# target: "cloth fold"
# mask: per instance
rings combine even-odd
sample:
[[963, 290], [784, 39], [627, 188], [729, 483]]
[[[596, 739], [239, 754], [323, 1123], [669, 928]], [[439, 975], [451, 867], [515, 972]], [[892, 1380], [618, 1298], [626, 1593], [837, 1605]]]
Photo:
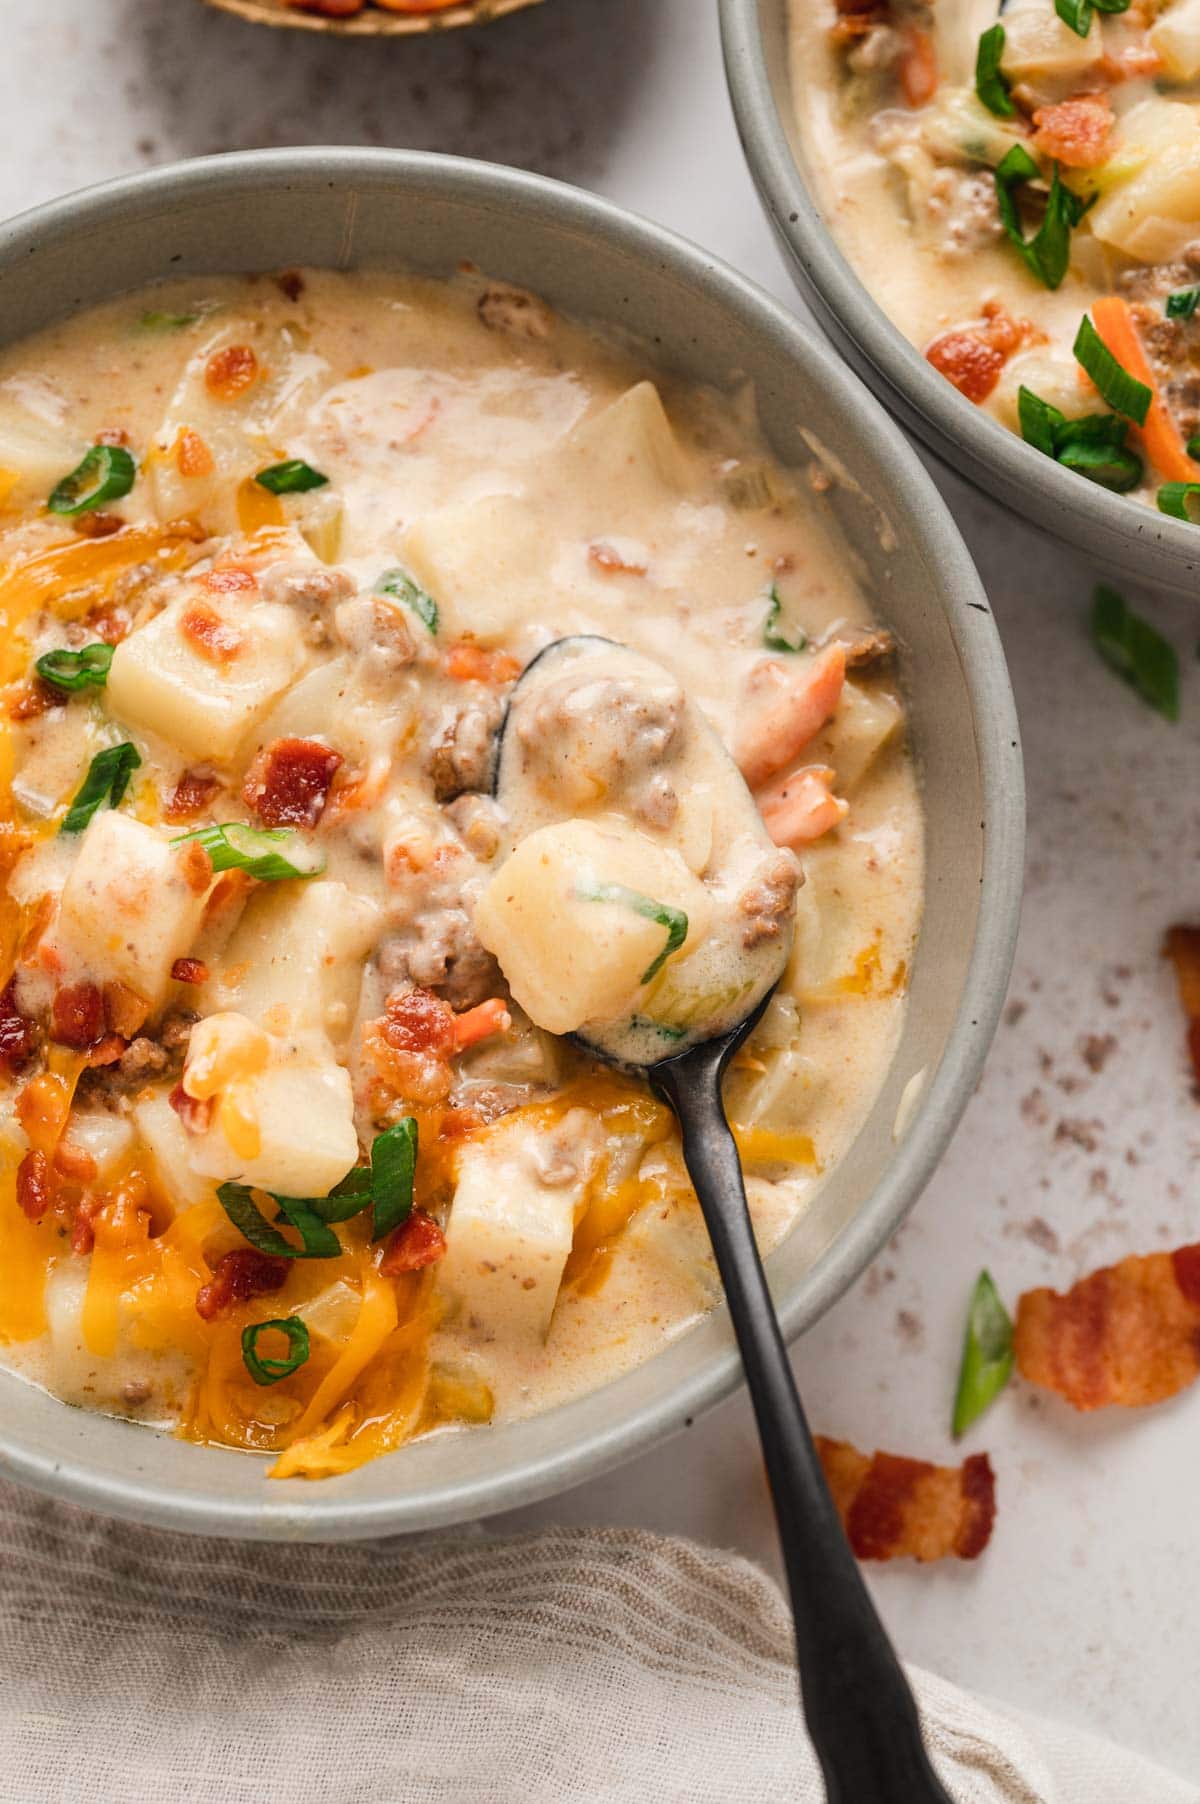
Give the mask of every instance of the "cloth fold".
[[[787, 1606], [771, 1580], [746, 1562], [679, 1541], [626, 1530], [563, 1530], [504, 1540], [485, 1533], [340, 1547], [242, 1545], [168, 1535], [122, 1525], [0, 1485], [0, 1804], [483, 1804], [675, 1804], [820, 1804], [823, 1794], [798, 1707]], [[957, 1804], [1199, 1804], [1200, 1791], [1108, 1745], [980, 1703], [942, 1680], [914, 1673], [931, 1749]]]

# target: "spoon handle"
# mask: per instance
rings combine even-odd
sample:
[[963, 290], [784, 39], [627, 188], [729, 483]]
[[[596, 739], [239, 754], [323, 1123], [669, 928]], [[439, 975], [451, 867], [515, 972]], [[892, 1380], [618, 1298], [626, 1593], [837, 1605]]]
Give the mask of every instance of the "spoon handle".
[[758, 1423], [789, 1583], [805, 1716], [824, 1776], [829, 1804], [951, 1804], [925, 1753], [912, 1693], [859, 1572], [826, 1484], [800, 1401], [753, 1234], [736, 1145], [724, 1114], [719, 1080], [733, 1046], [699, 1048], [653, 1074], [679, 1118], [685, 1160], [703, 1210], [729, 1306]]

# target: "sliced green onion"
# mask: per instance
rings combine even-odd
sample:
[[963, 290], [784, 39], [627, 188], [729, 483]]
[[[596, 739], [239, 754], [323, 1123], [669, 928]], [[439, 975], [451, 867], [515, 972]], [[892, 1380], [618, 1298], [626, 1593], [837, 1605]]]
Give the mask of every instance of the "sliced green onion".
[[286, 1199], [291, 1205], [306, 1210], [326, 1224], [348, 1220], [359, 1214], [372, 1200], [370, 1168], [365, 1166], [357, 1166], [323, 1198]]
[[157, 310], [145, 310], [140, 317], [139, 324], [144, 331], [171, 331], [180, 330], [198, 322], [202, 316], [198, 313], [179, 313]]
[[86, 776], [59, 828], [60, 833], [74, 833], [83, 831], [97, 811], [103, 806], [117, 807], [124, 796], [132, 773], [142, 762], [136, 748], [128, 741], [98, 752], [91, 762]]
[[980, 1273], [971, 1296], [952, 1422], [952, 1432], [956, 1438], [961, 1436], [984, 1412], [1008, 1383], [1014, 1367], [1013, 1323], [987, 1270]]
[[686, 1037], [687, 1029], [670, 1025], [645, 1016], [635, 1015], [631, 1019], [631, 1027], [653, 1031], [668, 1042], [678, 1042]]
[[1006, 36], [1003, 25], [998, 22], [980, 36], [977, 53], [975, 79], [976, 92], [983, 105], [997, 117], [1013, 117], [1017, 110], [1010, 96], [1010, 85], [1000, 66], [1005, 46]]
[[1128, 10], [1132, 0], [1055, 0], [1055, 9], [1059, 18], [1079, 37], [1086, 38], [1089, 34], [1094, 10], [1108, 14], [1120, 14]]
[[1084, 314], [1073, 347], [1074, 355], [1095, 385], [1102, 397], [1114, 411], [1127, 417], [1140, 426], [1144, 424], [1152, 398], [1152, 390], [1129, 373], [1110, 352], [1097, 331], [1089, 315]]
[[1093, 201], [1084, 201], [1062, 183], [1058, 166], [1054, 165], [1043, 219], [1033, 238], [1026, 239], [1017, 204], [1017, 192], [1025, 183], [1040, 178], [1040, 166], [1022, 144], [1014, 144], [994, 170], [998, 211], [1007, 236], [1021, 254], [1032, 273], [1050, 289], [1058, 289], [1069, 266], [1071, 230], [1078, 224]]
[[436, 601], [403, 569], [398, 567], [385, 571], [377, 580], [375, 586], [377, 592], [389, 595], [401, 601], [412, 610], [423, 623], [431, 634], [437, 634], [439, 623], [439, 611]]
[[89, 687], [102, 687], [106, 684], [114, 650], [113, 646], [105, 642], [95, 642], [77, 650], [58, 649], [44, 654], [36, 660], [35, 668], [39, 676], [52, 685], [67, 692], [77, 692]]
[[1170, 720], [1177, 721], [1179, 717], [1179, 669], [1176, 651], [1147, 621], [1132, 611], [1119, 593], [1103, 584], [1095, 589], [1091, 626], [1093, 641], [1102, 658], [1146, 703]]
[[1127, 493], [1140, 486], [1144, 476], [1143, 460], [1128, 448], [1080, 440], [1065, 445], [1057, 457], [1060, 464], [1116, 493]]
[[73, 517], [124, 497], [132, 489], [136, 474], [136, 465], [129, 451], [120, 446], [94, 445], [89, 449], [81, 463], [58, 483], [49, 496], [47, 506], [52, 513], [60, 516]]
[[[1175, 518], [1192, 523], [1200, 523], [1200, 515], [1191, 511], [1188, 504], [1194, 498], [1200, 498], [1200, 481], [1187, 482], [1173, 482], [1162, 485], [1157, 491], [1157, 504], [1160, 511]], [[1189, 455], [1197, 455], [1192, 449], [1193, 444], [1200, 452], [1200, 436], [1189, 442]]]
[[[243, 1331], [241, 1338], [242, 1357], [247, 1370], [257, 1384], [267, 1386], [293, 1374], [305, 1364], [310, 1355], [310, 1339], [307, 1327], [299, 1317], [293, 1315], [287, 1318], [276, 1318], [249, 1325]], [[270, 1330], [286, 1335], [289, 1354], [282, 1360], [258, 1354], [259, 1337]]]
[[1200, 287], [1193, 287], [1169, 293], [1165, 300], [1164, 310], [1167, 317], [1181, 319], [1191, 319], [1195, 313], [1197, 305], [1200, 300]]
[[217, 1188], [218, 1199], [230, 1220], [252, 1246], [269, 1255], [294, 1259], [339, 1256], [341, 1244], [330, 1228], [319, 1219], [304, 1200], [274, 1197], [281, 1210], [277, 1220], [289, 1221], [300, 1233], [303, 1244], [299, 1249], [270, 1225], [253, 1200], [252, 1187], [227, 1181]]
[[1061, 411], [1022, 385], [1018, 392], [1018, 418], [1023, 439], [1052, 458], [1057, 456], [1057, 433], [1066, 422]]
[[306, 492], [328, 485], [329, 478], [302, 460], [290, 459], [261, 470], [255, 475], [254, 482], [275, 495]]
[[583, 900], [616, 903], [660, 924], [667, 930], [667, 940], [662, 950], [638, 980], [640, 984], [646, 984], [659, 972], [668, 957], [685, 942], [688, 930], [687, 914], [619, 883], [598, 883], [576, 885], [575, 895]]
[[1187, 455], [1194, 460], [1200, 460], [1200, 433], [1192, 435], [1188, 440], [1186, 447]]
[[777, 585], [772, 583], [768, 591], [769, 608], [763, 627], [762, 639], [765, 647], [778, 652], [797, 653], [805, 650], [808, 644], [807, 634], [798, 629], [795, 641], [787, 639], [776, 630], [782, 607]]
[[411, 1213], [418, 1146], [418, 1123], [413, 1117], [405, 1117], [376, 1137], [371, 1148], [371, 1190], [373, 1201], [373, 1240], [381, 1239], [405, 1221]]
[[173, 846], [197, 841], [208, 854], [215, 874], [235, 868], [263, 882], [310, 878], [322, 873], [326, 866], [324, 855], [293, 828], [257, 829], [235, 822], [199, 828], [172, 840]]
[[1118, 414], [1089, 415], [1068, 420], [1057, 408], [1023, 386], [1018, 391], [1018, 416], [1023, 438], [1045, 454], [1073, 470], [1119, 493], [1138, 487], [1145, 473], [1142, 461], [1126, 444], [1129, 423]]

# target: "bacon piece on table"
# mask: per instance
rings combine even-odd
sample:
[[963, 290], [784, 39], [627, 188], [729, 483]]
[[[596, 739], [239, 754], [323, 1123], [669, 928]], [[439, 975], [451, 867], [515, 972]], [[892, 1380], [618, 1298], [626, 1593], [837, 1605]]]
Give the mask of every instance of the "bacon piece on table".
[[994, 1474], [987, 1454], [972, 1455], [959, 1467], [944, 1467], [883, 1452], [865, 1455], [849, 1444], [818, 1436], [815, 1443], [828, 1483], [855, 1555], [861, 1560], [886, 1560], [907, 1556], [924, 1563], [952, 1556], [962, 1559], [977, 1559], [989, 1542], [996, 1513]]

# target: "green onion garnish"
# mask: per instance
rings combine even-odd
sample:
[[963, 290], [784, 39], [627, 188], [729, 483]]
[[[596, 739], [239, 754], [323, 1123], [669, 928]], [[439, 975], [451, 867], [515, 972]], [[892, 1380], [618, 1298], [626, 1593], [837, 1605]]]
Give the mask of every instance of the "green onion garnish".
[[772, 583], [768, 591], [769, 606], [762, 633], [763, 644], [769, 649], [780, 652], [797, 653], [805, 650], [808, 644], [807, 634], [798, 629], [795, 641], [787, 639], [776, 631], [782, 607], [777, 585]]
[[405, 1117], [376, 1137], [371, 1148], [370, 1192], [373, 1203], [373, 1240], [381, 1239], [406, 1220], [412, 1211], [414, 1179], [418, 1149], [418, 1123], [413, 1117]]
[[1032, 273], [1050, 289], [1058, 289], [1069, 266], [1071, 229], [1079, 223], [1091, 202], [1082, 200], [1062, 183], [1057, 163], [1054, 165], [1044, 216], [1033, 238], [1026, 239], [1017, 204], [1017, 192], [1025, 183], [1040, 178], [1039, 165], [1022, 144], [1011, 147], [994, 171], [998, 211], [1007, 236], [1021, 254]]
[[174, 846], [194, 841], [201, 844], [211, 860], [214, 874], [236, 868], [259, 880], [266, 882], [313, 877], [324, 871], [326, 862], [323, 855], [293, 828], [257, 829], [235, 822], [199, 828], [172, 840]]
[[1089, 34], [1094, 10], [1109, 14], [1120, 14], [1128, 10], [1132, 0], [1055, 0], [1055, 9], [1059, 18], [1079, 37], [1086, 38]]
[[339, 1239], [312, 1208], [309, 1199], [273, 1198], [280, 1208], [276, 1221], [286, 1221], [299, 1231], [303, 1245], [299, 1249], [269, 1224], [253, 1200], [252, 1187], [227, 1181], [217, 1188], [218, 1198], [227, 1215], [248, 1242], [262, 1252], [273, 1256], [296, 1259], [301, 1258], [338, 1257], [342, 1249]]
[[1152, 390], [1129, 373], [1112, 355], [1096, 330], [1090, 316], [1084, 314], [1073, 346], [1074, 356], [1092, 380], [1102, 397], [1114, 411], [1127, 417], [1140, 426], [1144, 424], [1152, 398]]
[[77, 692], [89, 687], [102, 687], [106, 684], [114, 650], [113, 646], [105, 642], [95, 642], [77, 650], [58, 649], [44, 654], [36, 660], [35, 668], [39, 676], [52, 685], [67, 692]]
[[1118, 414], [1089, 415], [1068, 420], [1057, 408], [1023, 386], [1018, 391], [1018, 415], [1023, 439], [1058, 462], [1117, 492], [1125, 492], [1139, 485], [1145, 471], [1141, 460], [1126, 444], [1129, 423]]
[[1191, 319], [1195, 313], [1197, 305], [1200, 300], [1200, 286], [1174, 291], [1166, 296], [1164, 310], [1167, 317], [1181, 319]]
[[961, 1436], [989, 1406], [1008, 1383], [1014, 1366], [1012, 1321], [987, 1270], [979, 1275], [971, 1297], [952, 1421], [952, 1432], [956, 1438]]
[[[1157, 504], [1160, 511], [1172, 517], [1192, 523], [1200, 523], [1200, 516], [1191, 511], [1188, 504], [1195, 498], [1200, 498], [1200, 481], [1186, 482], [1172, 482], [1162, 485], [1157, 491]], [[1188, 444], [1188, 454], [1195, 457], [1200, 450], [1200, 434]]]
[[997, 117], [1013, 117], [1016, 110], [1010, 96], [1010, 85], [1000, 68], [1006, 37], [1003, 25], [997, 23], [981, 35], [978, 46], [975, 78], [976, 92], [983, 105]]
[[1179, 672], [1177, 655], [1173, 647], [1145, 620], [1132, 611], [1119, 593], [1103, 584], [1095, 589], [1091, 626], [1093, 641], [1102, 658], [1148, 704], [1173, 722], [1179, 719]]
[[642, 893], [617, 883], [577, 884], [574, 893], [581, 900], [617, 903], [663, 926], [667, 931], [667, 940], [662, 950], [638, 980], [640, 984], [646, 984], [659, 972], [668, 957], [685, 942], [688, 930], [688, 918], [685, 912], [666, 905]]
[[180, 330], [196, 323], [202, 316], [198, 313], [179, 313], [157, 310], [145, 310], [140, 317], [139, 324], [142, 329], [149, 331], [171, 331]]
[[631, 1018], [631, 1027], [650, 1030], [669, 1042], [678, 1042], [686, 1037], [687, 1029], [670, 1025], [645, 1016], [635, 1015]]
[[136, 474], [136, 465], [129, 451], [120, 446], [94, 445], [89, 449], [81, 463], [58, 483], [49, 496], [47, 506], [52, 513], [60, 516], [73, 517], [124, 497], [132, 489]]
[[1194, 460], [1200, 460], [1200, 432], [1191, 436], [1188, 440], [1186, 446], [1187, 455]]
[[83, 831], [97, 811], [103, 806], [117, 807], [125, 795], [132, 772], [140, 766], [142, 761], [135, 747], [128, 741], [98, 752], [91, 762], [86, 776], [59, 828], [60, 833], [74, 833]]
[[407, 572], [400, 568], [386, 570], [377, 580], [375, 586], [376, 591], [398, 599], [411, 609], [423, 623], [431, 634], [437, 634], [439, 623], [439, 610], [436, 602]]
[[254, 480], [258, 485], [276, 495], [311, 491], [328, 484], [329, 478], [302, 460], [290, 459], [264, 469], [257, 473]]
[[[307, 1361], [310, 1355], [310, 1337], [306, 1326], [300, 1318], [294, 1315], [287, 1318], [276, 1318], [246, 1326], [241, 1337], [242, 1357], [247, 1370], [257, 1384], [267, 1386], [293, 1374]], [[285, 1359], [276, 1359], [257, 1353], [259, 1337], [270, 1330], [285, 1334], [288, 1344], [288, 1353]]]

